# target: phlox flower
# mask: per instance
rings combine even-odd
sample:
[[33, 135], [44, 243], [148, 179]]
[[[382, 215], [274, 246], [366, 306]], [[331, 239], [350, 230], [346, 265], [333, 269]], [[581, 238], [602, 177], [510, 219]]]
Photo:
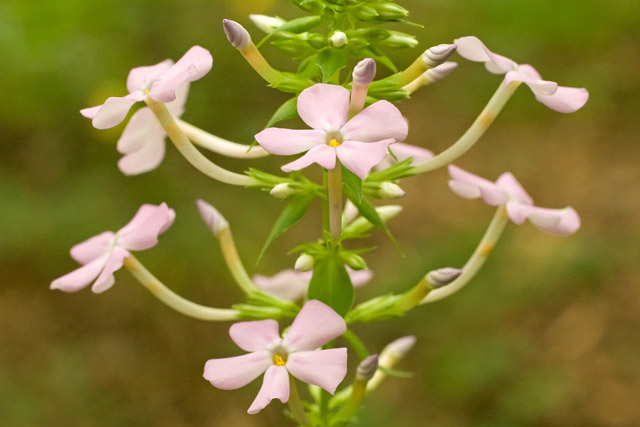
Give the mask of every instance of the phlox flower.
[[285, 337], [281, 338], [278, 332], [278, 323], [274, 320], [253, 321], [237, 323], [231, 326], [229, 333], [232, 340], [242, 349], [250, 353], [241, 356], [208, 360], [205, 365], [203, 376], [215, 387], [225, 390], [231, 390], [243, 387], [264, 373], [263, 383], [258, 394], [248, 410], [250, 414], [258, 413], [274, 399], [278, 399], [284, 403], [288, 402], [290, 391], [289, 374], [304, 382], [318, 386], [333, 394], [346, 375], [347, 369], [347, 348], [338, 348], [319, 350], [321, 346], [343, 334], [346, 330], [346, 323], [333, 309], [318, 300], [311, 300], [305, 304], [298, 314]]
[[512, 60], [489, 50], [479, 39], [473, 36], [458, 38], [454, 42], [457, 46], [457, 52], [465, 59], [477, 62], [484, 62], [488, 71], [495, 74], [505, 74], [505, 84], [515, 81], [520, 81], [526, 84], [533, 92], [537, 100], [553, 110], [563, 113], [571, 113], [577, 111], [588, 101], [589, 93], [585, 88], [575, 88], [559, 86], [556, 82], [543, 80], [535, 68], [527, 64], [518, 64]]
[[137, 251], [149, 249], [157, 244], [159, 235], [168, 229], [172, 224], [175, 218], [175, 212], [164, 203], [158, 206], [146, 204], [141, 206], [131, 221], [116, 233], [109, 231], [100, 234], [74, 246], [70, 251], [72, 258], [83, 266], [53, 281], [50, 286], [51, 289], [59, 289], [66, 292], [75, 292], [81, 290], [93, 282], [92, 289], [93, 293], [100, 293], [109, 289], [114, 283], [115, 279], [113, 273], [121, 268], [125, 258], [131, 255], [129, 251]]
[[92, 119], [93, 126], [98, 129], [106, 129], [116, 126], [124, 120], [133, 104], [144, 100], [147, 96], [156, 102], [167, 103], [176, 100], [176, 90], [185, 83], [198, 80], [208, 73], [212, 66], [212, 58], [209, 51], [199, 46], [192, 46], [175, 64], [170, 60], [166, 60], [154, 65], [135, 68], [129, 72], [126, 85], [130, 93], [123, 97], [110, 97], [101, 105], [84, 109], [80, 111], [83, 116]]
[[[306, 295], [313, 272], [311, 271], [302, 272], [291, 269], [286, 269], [272, 276], [254, 275], [253, 278], [254, 283], [260, 288], [279, 297], [293, 301], [297, 301]], [[372, 270], [360, 270], [356, 271], [346, 266], [347, 271], [354, 287], [360, 287], [370, 281], [373, 276]]]
[[535, 206], [532, 199], [512, 174], [508, 172], [502, 173], [495, 183], [465, 171], [453, 165], [448, 166], [450, 177], [449, 186], [459, 196], [470, 199], [481, 198], [492, 207], [506, 203], [506, 210], [509, 217], [515, 224], [521, 224], [527, 219], [536, 227], [551, 234], [566, 235], [574, 233], [580, 226], [580, 219], [577, 213], [573, 208], [555, 209], [543, 208]]
[[428, 160], [434, 156], [433, 152], [424, 148], [404, 143], [397, 143], [392, 145], [389, 149], [393, 154], [394, 156], [387, 154], [380, 163], [379, 163], [373, 168], [376, 170], [383, 170], [398, 162], [411, 158], [413, 163], [415, 163]]
[[297, 100], [297, 109], [300, 117], [312, 130], [296, 130], [277, 128], [268, 128], [255, 135], [256, 140], [268, 152], [279, 155], [291, 155], [307, 152], [302, 157], [282, 167], [283, 171], [288, 172], [301, 169], [315, 163], [327, 169], [333, 169], [336, 164], [336, 158], [349, 170], [361, 178], [365, 178], [370, 169], [385, 157], [389, 144], [405, 140], [408, 132], [408, 125], [397, 108], [387, 101], [379, 101], [369, 106], [349, 120], [350, 93], [344, 87], [326, 84], [317, 84], [302, 91]]

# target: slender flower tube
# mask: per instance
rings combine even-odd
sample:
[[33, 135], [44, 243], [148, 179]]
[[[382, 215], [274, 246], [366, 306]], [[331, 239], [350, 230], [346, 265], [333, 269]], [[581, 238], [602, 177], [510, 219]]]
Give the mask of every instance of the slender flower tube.
[[361, 111], [364, 107], [369, 86], [374, 79], [376, 74], [376, 64], [374, 59], [370, 58], [367, 58], [360, 61], [356, 66], [352, 74], [352, 86], [351, 99], [349, 113], [352, 116]]
[[348, 422], [353, 418], [361, 404], [367, 392], [367, 385], [377, 371], [378, 367], [378, 355], [371, 355], [364, 359], [358, 366], [355, 379], [351, 389], [351, 393], [347, 403], [338, 415], [338, 418]]
[[405, 70], [400, 74], [399, 79], [400, 84], [404, 85], [408, 84], [416, 79], [429, 69], [434, 68], [442, 64], [456, 51], [457, 47], [455, 44], [439, 44], [428, 49]]
[[260, 391], [247, 412], [251, 414], [257, 414], [275, 398], [286, 404], [290, 396], [290, 383], [289, 374], [304, 382], [318, 386], [333, 394], [346, 375], [347, 369], [347, 348], [340, 348], [317, 350], [323, 345], [346, 332], [346, 325], [343, 319], [328, 306], [316, 300], [310, 300], [302, 308], [284, 338], [280, 338], [278, 331], [278, 323], [274, 320], [253, 321], [234, 324], [229, 331], [232, 340], [242, 349], [248, 352], [246, 355], [221, 359], [212, 359], [206, 362], [203, 377], [216, 387], [225, 390], [231, 390], [243, 387], [264, 373], [264, 379]]
[[266, 157], [270, 154], [260, 146], [252, 146], [233, 142], [211, 134], [189, 123], [183, 121], [176, 118], [176, 122], [181, 130], [190, 141], [199, 146], [208, 150], [228, 157], [244, 159], [250, 159]]
[[458, 64], [454, 62], [446, 62], [436, 67], [428, 70], [410, 83], [402, 88], [409, 94], [411, 94], [421, 88], [429, 85], [441, 80], [455, 70]]
[[121, 268], [125, 259], [131, 255], [130, 251], [137, 251], [149, 249], [158, 244], [158, 236], [168, 229], [172, 224], [175, 218], [175, 212], [164, 203], [158, 206], [146, 204], [141, 206], [132, 220], [116, 233], [109, 231], [100, 234], [74, 246], [70, 251], [72, 258], [83, 266], [55, 280], [51, 284], [50, 289], [57, 289], [67, 292], [75, 292], [81, 290], [93, 282], [92, 289], [93, 293], [101, 293], [112, 287], [115, 281], [113, 273]]

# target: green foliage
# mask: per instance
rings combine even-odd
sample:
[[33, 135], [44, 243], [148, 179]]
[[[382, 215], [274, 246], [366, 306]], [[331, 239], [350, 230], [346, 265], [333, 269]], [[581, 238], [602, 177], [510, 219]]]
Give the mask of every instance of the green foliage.
[[354, 301], [354, 290], [350, 279], [340, 255], [339, 248], [333, 247], [327, 252], [323, 258], [317, 259], [314, 267], [313, 274], [309, 287], [308, 298], [320, 300], [331, 307], [342, 316], [346, 315]]
[[332, 48], [326, 48], [317, 55], [316, 62], [322, 73], [322, 82], [327, 83], [332, 82], [334, 77], [337, 72], [346, 66], [347, 62], [347, 56], [344, 50]]

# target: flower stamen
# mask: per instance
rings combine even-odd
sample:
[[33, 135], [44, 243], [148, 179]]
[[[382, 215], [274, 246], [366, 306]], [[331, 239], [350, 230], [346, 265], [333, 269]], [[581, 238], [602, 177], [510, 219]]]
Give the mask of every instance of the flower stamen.
[[334, 138], [330, 140], [328, 144], [329, 146], [335, 148], [339, 146], [340, 146], [341, 143], [335, 138]]

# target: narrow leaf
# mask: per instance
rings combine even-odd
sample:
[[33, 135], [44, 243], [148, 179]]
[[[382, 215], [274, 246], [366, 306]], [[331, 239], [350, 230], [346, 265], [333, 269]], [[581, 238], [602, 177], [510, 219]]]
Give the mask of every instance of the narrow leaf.
[[328, 305], [332, 308], [340, 315], [344, 317], [349, 310], [354, 300], [354, 289], [347, 272], [343, 264], [335, 252], [317, 262], [314, 268], [313, 275], [309, 286], [308, 299], [316, 299]]
[[323, 82], [326, 83], [330, 82], [335, 73], [346, 66], [347, 62], [346, 54], [344, 50], [339, 50], [330, 48], [326, 48], [318, 54], [317, 61], [317, 65], [321, 69], [323, 77]]
[[359, 177], [343, 166], [343, 187], [347, 187], [355, 196], [360, 202], [363, 196], [362, 187], [362, 181]]
[[293, 97], [284, 102], [275, 112], [271, 118], [266, 125], [265, 128], [268, 128], [279, 122], [297, 117], [297, 97]]

